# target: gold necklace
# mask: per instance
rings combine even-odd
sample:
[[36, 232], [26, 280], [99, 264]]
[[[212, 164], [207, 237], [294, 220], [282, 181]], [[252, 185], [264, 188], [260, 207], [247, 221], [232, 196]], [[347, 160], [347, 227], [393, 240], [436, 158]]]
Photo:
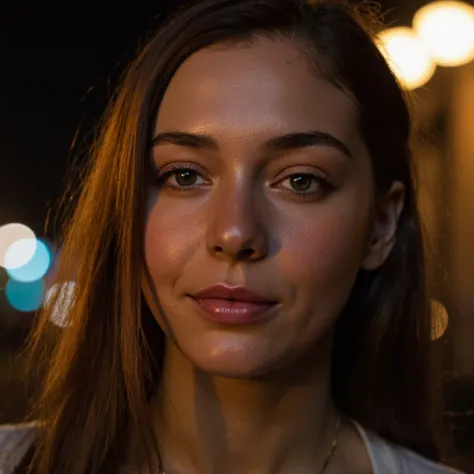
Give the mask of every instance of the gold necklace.
[[323, 474], [329, 464], [330, 461], [338, 444], [339, 434], [341, 423], [342, 414], [339, 414], [336, 424], [334, 437], [332, 441], [332, 443], [330, 449], [327, 454], [324, 462], [321, 468], [318, 473], [319, 474]]
[[330, 461], [338, 444], [339, 433], [341, 424], [342, 415], [340, 413], [339, 415], [336, 424], [334, 437], [333, 438], [330, 449], [327, 454], [324, 462], [321, 468], [318, 472], [318, 474], [323, 474], [329, 464]]

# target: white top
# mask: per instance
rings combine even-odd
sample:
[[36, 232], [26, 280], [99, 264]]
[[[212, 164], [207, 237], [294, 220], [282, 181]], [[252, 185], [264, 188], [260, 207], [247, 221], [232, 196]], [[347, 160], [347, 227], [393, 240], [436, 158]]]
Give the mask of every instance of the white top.
[[[431, 461], [411, 451], [388, 442], [353, 421], [353, 422], [365, 444], [372, 464], [373, 474], [463, 474], [459, 472]], [[0, 474], [15, 474], [23, 459], [33, 445], [36, 437], [37, 427], [33, 422], [15, 425], [0, 425]]]
[[354, 427], [356, 427], [366, 447], [372, 464], [373, 474], [455, 474], [453, 473], [461, 474], [460, 472], [434, 462], [423, 457], [409, 450], [385, 441], [377, 435], [364, 428], [353, 420]]
[[14, 425], [0, 425], [0, 474], [14, 474], [31, 447], [32, 447], [35, 441], [37, 428], [35, 423], [25, 423]]

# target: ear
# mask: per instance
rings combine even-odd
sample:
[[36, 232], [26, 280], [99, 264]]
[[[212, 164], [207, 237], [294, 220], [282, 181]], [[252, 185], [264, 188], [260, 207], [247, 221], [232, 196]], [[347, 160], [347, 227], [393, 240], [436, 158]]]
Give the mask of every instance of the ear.
[[400, 216], [404, 205], [405, 189], [403, 184], [397, 181], [393, 183], [389, 191], [377, 200], [372, 226], [372, 230], [369, 238], [365, 256], [361, 268], [367, 270], [374, 270], [380, 267], [387, 259], [394, 245]]

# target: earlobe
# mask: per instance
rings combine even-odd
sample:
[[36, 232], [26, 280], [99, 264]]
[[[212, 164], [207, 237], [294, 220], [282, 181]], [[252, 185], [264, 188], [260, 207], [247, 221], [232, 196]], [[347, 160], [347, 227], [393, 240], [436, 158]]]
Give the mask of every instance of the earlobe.
[[361, 268], [368, 271], [380, 268], [387, 259], [391, 252], [395, 243], [400, 216], [402, 212], [404, 204], [405, 189], [403, 184], [398, 181], [393, 183], [390, 189], [384, 196], [380, 198], [374, 213], [372, 230], [364, 259], [362, 263]]

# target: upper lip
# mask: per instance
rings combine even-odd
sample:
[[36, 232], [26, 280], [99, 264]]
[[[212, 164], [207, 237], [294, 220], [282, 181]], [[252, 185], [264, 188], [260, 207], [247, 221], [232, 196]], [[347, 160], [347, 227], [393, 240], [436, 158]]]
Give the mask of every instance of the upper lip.
[[217, 284], [202, 290], [192, 295], [195, 298], [203, 298], [222, 299], [258, 303], [277, 303], [274, 299], [261, 295], [250, 289], [243, 286], [231, 286], [223, 284]]

